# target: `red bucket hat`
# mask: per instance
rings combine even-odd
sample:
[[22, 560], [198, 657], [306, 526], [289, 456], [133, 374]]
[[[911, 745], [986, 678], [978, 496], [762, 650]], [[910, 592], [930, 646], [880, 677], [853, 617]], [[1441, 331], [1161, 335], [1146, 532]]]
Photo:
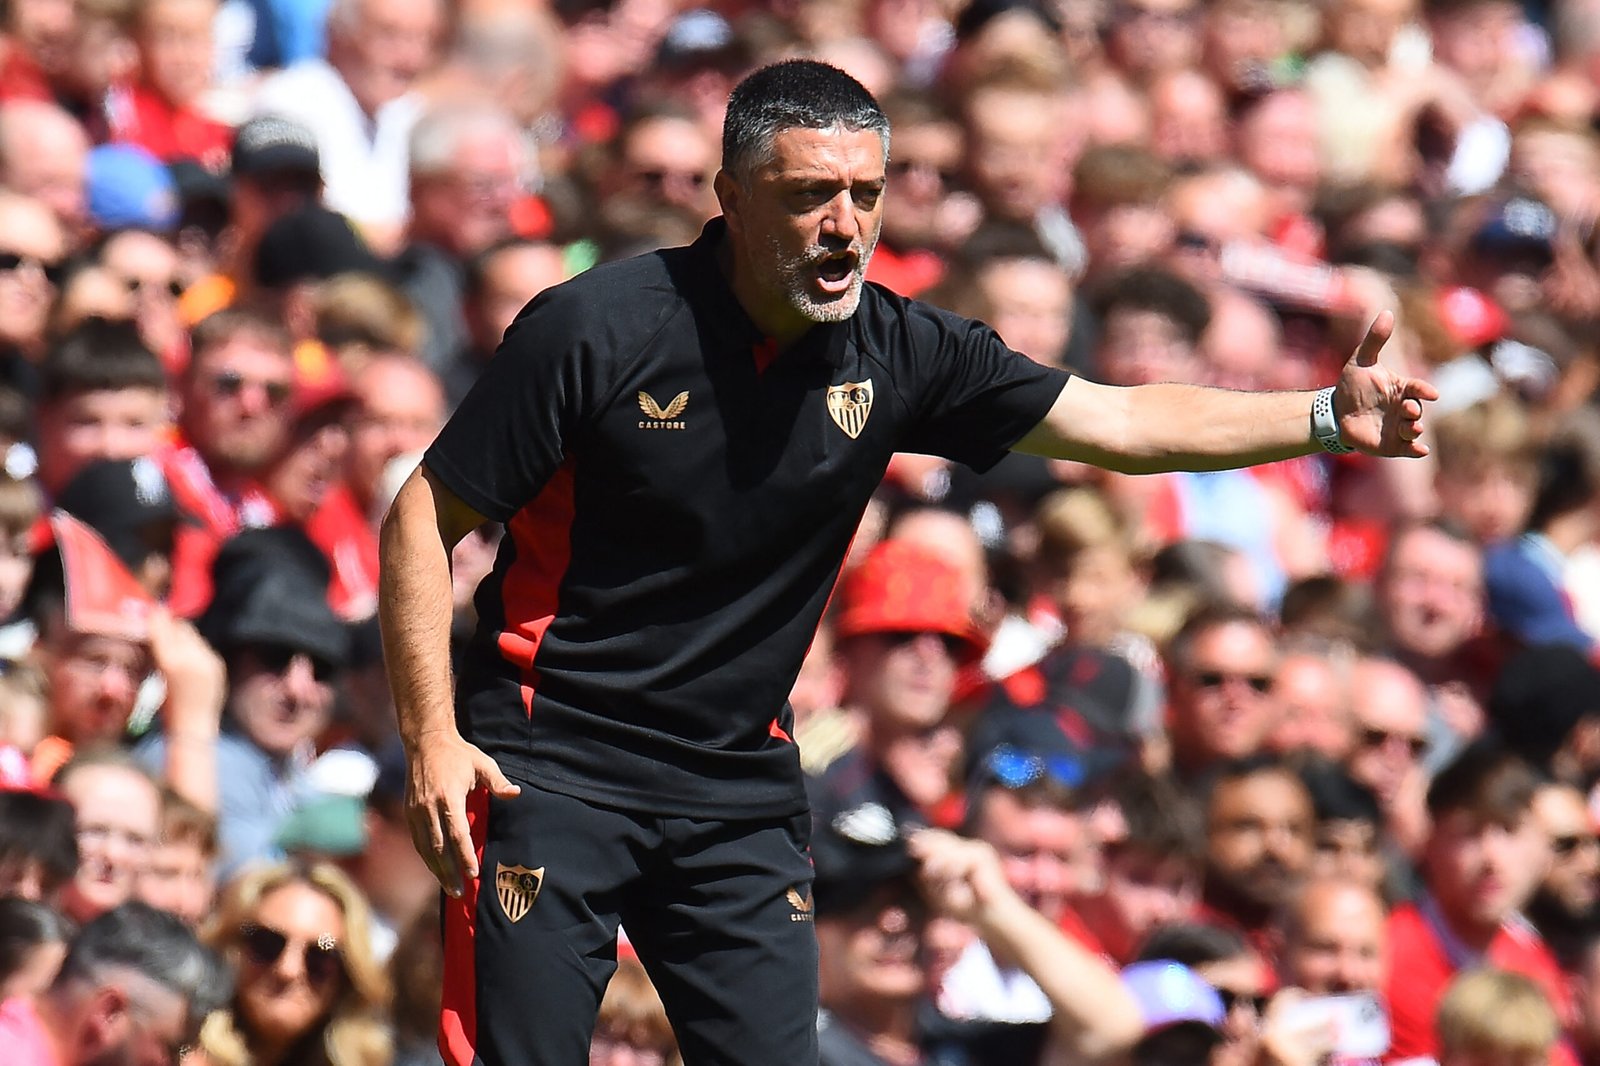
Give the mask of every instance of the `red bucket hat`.
[[988, 643], [971, 619], [969, 605], [963, 600], [961, 575], [949, 562], [920, 545], [906, 541], [888, 540], [877, 545], [859, 564], [844, 576], [839, 589], [840, 610], [835, 621], [835, 634], [841, 638], [884, 632], [934, 632], [954, 636], [966, 642], [972, 658], [980, 657]]

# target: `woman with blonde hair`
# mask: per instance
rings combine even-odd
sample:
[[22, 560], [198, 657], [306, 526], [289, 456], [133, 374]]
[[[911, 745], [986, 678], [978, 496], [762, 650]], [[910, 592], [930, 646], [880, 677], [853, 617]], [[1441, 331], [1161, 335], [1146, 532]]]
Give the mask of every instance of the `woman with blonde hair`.
[[206, 943], [226, 956], [239, 976], [231, 1005], [208, 1018], [200, 1035], [201, 1061], [208, 1066], [387, 1066], [392, 1054], [386, 1019], [390, 985], [370, 946], [371, 910], [357, 887], [337, 868], [328, 864], [285, 863], [246, 870], [223, 890], [216, 911], [201, 933]]

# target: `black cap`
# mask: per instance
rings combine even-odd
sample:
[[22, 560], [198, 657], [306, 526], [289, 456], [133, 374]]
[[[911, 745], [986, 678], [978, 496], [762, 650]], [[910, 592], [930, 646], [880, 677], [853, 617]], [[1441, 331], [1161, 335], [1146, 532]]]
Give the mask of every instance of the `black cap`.
[[1506, 663], [1495, 683], [1489, 703], [1489, 716], [1508, 749], [1542, 767], [1561, 747], [1575, 726], [1586, 717], [1600, 716], [1600, 670], [1577, 649], [1568, 645], [1535, 646], [1521, 651]]
[[133, 570], [143, 563], [159, 542], [152, 540], [151, 534], [176, 522], [181, 516], [166, 477], [159, 464], [148, 456], [129, 460], [99, 460], [89, 463], [69, 482], [56, 501], [58, 506], [91, 527], [102, 536], [124, 564]]
[[1066, 711], [991, 705], [978, 716], [968, 741], [967, 775], [969, 794], [994, 784], [1012, 790], [1024, 788], [1047, 776], [1056, 786], [1070, 790], [1084, 802], [1101, 794], [1114, 775], [1128, 765], [1134, 757], [1134, 747], [1124, 739], [1084, 729], [1081, 719], [1069, 717]]
[[287, 525], [246, 531], [225, 542], [212, 565], [214, 597], [197, 624], [203, 636], [223, 652], [259, 644], [288, 648], [334, 667], [342, 667], [348, 659], [349, 633], [327, 602], [331, 572], [324, 554], [298, 529]]
[[844, 915], [860, 907], [886, 886], [897, 886], [914, 897], [916, 864], [907, 847], [904, 828], [887, 808], [878, 803], [865, 803], [838, 813], [830, 821], [815, 827], [811, 847], [814, 870], [813, 896], [818, 917]]
[[270, 173], [299, 172], [320, 175], [320, 157], [314, 132], [299, 123], [279, 116], [265, 115], [250, 119], [237, 130], [232, 151], [231, 170], [235, 176], [252, 176]]
[[306, 280], [320, 280], [351, 271], [381, 273], [382, 265], [345, 217], [316, 202], [305, 204], [272, 223], [261, 237], [254, 263], [257, 283], [266, 288], [281, 288]]

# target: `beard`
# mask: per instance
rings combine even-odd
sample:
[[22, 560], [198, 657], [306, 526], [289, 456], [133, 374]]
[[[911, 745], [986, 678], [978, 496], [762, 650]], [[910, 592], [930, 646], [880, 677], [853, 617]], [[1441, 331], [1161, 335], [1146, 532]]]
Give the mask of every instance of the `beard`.
[[[762, 280], [780, 294], [789, 306], [808, 321], [821, 324], [836, 323], [848, 320], [858, 307], [864, 286], [864, 274], [877, 243], [878, 235], [860, 236], [845, 248], [809, 247], [802, 255], [792, 256], [783, 250], [780, 239], [776, 234], [769, 236], [766, 261], [769, 265], [770, 276]], [[848, 287], [839, 294], [815, 293], [813, 286], [818, 264], [846, 250], [855, 256]]]

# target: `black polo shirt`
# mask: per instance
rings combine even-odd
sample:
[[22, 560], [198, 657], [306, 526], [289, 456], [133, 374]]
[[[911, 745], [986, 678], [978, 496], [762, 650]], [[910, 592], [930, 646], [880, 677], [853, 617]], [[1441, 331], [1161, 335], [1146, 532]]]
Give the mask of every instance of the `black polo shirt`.
[[715, 259], [724, 224], [715, 219], [695, 243], [595, 268], [540, 295], [518, 316], [494, 359], [424, 457], [427, 468], [471, 507], [508, 527], [494, 569], [477, 590], [479, 629], [457, 672], [458, 721], [464, 736], [495, 757], [509, 776], [595, 802], [692, 818], [797, 814], [806, 804], [786, 699], [864, 509], [896, 451], [932, 453], [985, 469], [1044, 417], [1067, 377], [1007, 349], [990, 328], [866, 285], [857, 313], [844, 323], [817, 326], [777, 356], [737, 302]]

